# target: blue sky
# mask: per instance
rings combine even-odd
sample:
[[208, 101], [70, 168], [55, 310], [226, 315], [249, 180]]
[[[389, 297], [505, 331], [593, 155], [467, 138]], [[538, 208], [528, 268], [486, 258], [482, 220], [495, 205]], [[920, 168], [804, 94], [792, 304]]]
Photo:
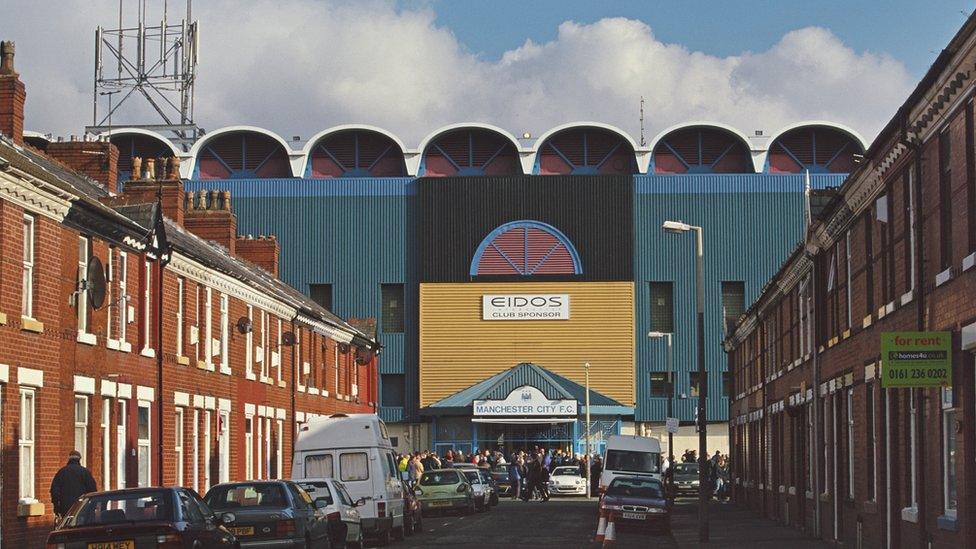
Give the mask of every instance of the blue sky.
[[664, 42], [679, 43], [690, 49], [721, 57], [767, 49], [789, 31], [809, 26], [821, 26], [829, 29], [846, 44], [855, 49], [889, 54], [904, 63], [913, 75], [920, 77], [963, 22], [975, 6], [971, 0], [913, 0], [868, 1], [806, 0], [748, 1], [698, 0], [667, 1], [615, 0], [602, 2], [569, 0], [401, 0], [401, 5], [408, 8], [425, 6], [434, 10], [438, 24], [448, 27], [469, 50], [487, 59], [497, 59], [504, 51], [521, 46], [527, 38], [537, 42], [548, 42], [556, 37], [558, 24], [567, 20], [587, 24], [605, 17], [624, 17], [641, 20], [651, 26], [656, 37]]

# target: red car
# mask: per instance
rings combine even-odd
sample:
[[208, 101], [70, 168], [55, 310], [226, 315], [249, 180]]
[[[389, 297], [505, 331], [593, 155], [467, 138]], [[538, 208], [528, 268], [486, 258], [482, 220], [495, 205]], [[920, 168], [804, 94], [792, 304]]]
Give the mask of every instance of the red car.
[[46, 549], [133, 549], [144, 547], [154, 547], [172, 549], [189, 549], [197, 547], [218, 548], [240, 548], [237, 539], [223, 526], [205, 503], [191, 490], [175, 487], [171, 488], [141, 488], [89, 493], [80, 498], [48, 537]]
[[646, 477], [627, 477], [621, 476], [613, 479], [600, 501], [601, 509], [608, 514], [613, 514], [615, 525], [622, 526], [656, 527], [669, 534], [671, 529], [670, 504], [665, 494], [663, 483], [659, 480]]

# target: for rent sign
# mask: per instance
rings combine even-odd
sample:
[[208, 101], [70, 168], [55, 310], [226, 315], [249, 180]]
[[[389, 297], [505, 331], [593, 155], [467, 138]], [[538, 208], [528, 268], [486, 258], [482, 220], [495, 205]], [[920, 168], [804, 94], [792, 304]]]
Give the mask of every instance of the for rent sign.
[[482, 295], [483, 304], [482, 308], [483, 320], [568, 320], [570, 316], [569, 304], [570, 300], [569, 294], [530, 294], [502, 295]]
[[882, 358], [882, 387], [926, 387], [951, 386], [951, 347], [952, 337], [950, 332], [895, 332], [882, 334], [881, 346]]

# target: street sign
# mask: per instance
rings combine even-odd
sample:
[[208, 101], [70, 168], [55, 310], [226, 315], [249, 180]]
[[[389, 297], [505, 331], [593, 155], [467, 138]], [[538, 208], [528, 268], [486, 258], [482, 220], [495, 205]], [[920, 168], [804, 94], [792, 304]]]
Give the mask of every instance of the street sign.
[[889, 332], [881, 334], [882, 374], [882, 387], [929, 387], [952, 386], [951, 332]]
[[668, 433], [675, 434], [678, 432], [679, 424], [679, 419], [672, 417], [666, 417], [666, 428]]

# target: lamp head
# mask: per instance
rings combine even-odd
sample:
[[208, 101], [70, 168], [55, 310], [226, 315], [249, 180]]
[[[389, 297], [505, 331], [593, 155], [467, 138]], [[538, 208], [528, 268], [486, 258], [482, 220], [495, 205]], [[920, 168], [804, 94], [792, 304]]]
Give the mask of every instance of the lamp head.
[[667, 232], [676, 233], [682, 233], [687, 232], [691, 230], [691, 226], [685, 223], [678, 221], [673, 221], [667, 220], [662, 225], [662, 229]]
[[651, 331], [647, 333], [647, 337], [649, 338], [653, 338], [654, 339], [667, 337], [670, 334], [663, 332], [655, 331]]

